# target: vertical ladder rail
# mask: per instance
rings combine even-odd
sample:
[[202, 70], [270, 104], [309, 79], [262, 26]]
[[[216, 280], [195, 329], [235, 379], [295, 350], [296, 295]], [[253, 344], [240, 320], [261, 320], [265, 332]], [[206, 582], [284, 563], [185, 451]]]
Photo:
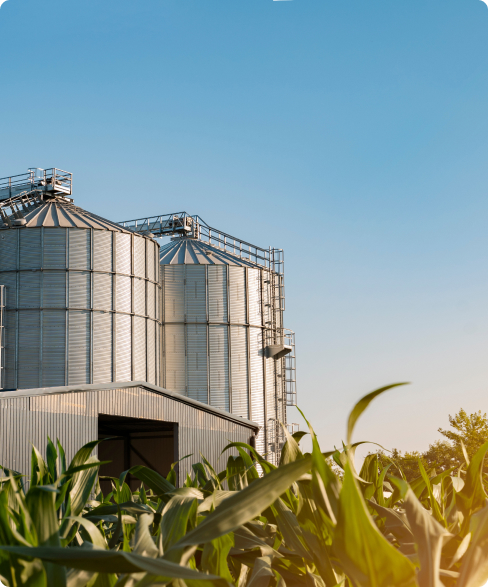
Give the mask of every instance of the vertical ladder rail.
[[6, 290], [6, 286], [0, 284], [0, 389], [4, 389], [5, 385], [5, 322]]

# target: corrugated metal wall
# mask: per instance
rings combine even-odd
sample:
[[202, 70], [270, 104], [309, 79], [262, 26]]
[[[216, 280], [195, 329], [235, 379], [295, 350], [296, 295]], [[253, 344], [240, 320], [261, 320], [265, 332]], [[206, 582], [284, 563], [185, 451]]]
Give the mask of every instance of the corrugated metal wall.
[[9, 398], [7, 393], [0, 397], [0, 461], [2, 465], [28, 475], [30, 471], [31, 443], [39, 449], [44, 456], [47, 437], [59, 439], [65, 450], [68, 463], [83, 444], [98, 438], [98, 414], [113, 415], [164, 421], [178, 424], [178, 448], [179, 458], [192, 453], [193, 458], [182, 460], [179, 472], [180, 485], [191, 470], [191, 464], [200, 460], [200, 452], [206, 457], [218, 472], [225, 467], [225, 457], [219, 462], [220, 453], [229, 441], [249, 442], [254, 430], [250, 424], [240, 423], [143, 387], [35, 395], [28, 397]]
[[160, 294], [158, 251], [160, 245], [144, 236], [93, 229], [50, 227], [23, 228], [0, 230], [0, 283], [7, 288], [5, 375], [5, 389], [18, 389], [102, 382], [143, 380], [159, 385], [159, 357], [160, 319], [158, 307]]
[[[259, 269], [221, 265], [161, 265], [163, 308], [163, 332], [162, 385], [166, 388], [257, 422], [265, 429], [268, 421], [287, 421], [279, 399], [274, 360], [265, 358], [265, 346], [269, 344], [266, 325], [270, 323], [271, 302], [268, 272]], [[268, 451], [265, 432], [257, 438], [257, 447], [262, 452]]]

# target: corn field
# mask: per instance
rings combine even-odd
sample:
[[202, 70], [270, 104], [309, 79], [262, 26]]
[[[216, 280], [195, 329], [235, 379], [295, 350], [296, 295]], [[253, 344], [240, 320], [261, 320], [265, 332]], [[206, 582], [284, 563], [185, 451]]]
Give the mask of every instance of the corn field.
[[[247, 444], [231, 442], [224, 451], [225, 470], [217, 472], [201, 454], [183, 486], [177, 489], [174, 465], [166, 478], [140, 465], [112, 479], [112, 492], [103, 496], [98, 479], [99, 461], [91, 454], [99, 441], [94, 441], [81, 448], [68, 466], [61, 444], [48, 441], [46, 459], [33, 447], [28, 491], [25, 477], [14, 471], [3, 469], [0, 494], [0, 578], [8, 587], [148, 587], [154, 585], [200, 587], [233, 585], [237, 587], [282, 587], [302, 585], [309, 587], [481, 587], [488, 579], [488, 506], [485, 480], [482, 470], [488, 442], [459, 470], [448, 470], [441, 473], [420, 466], [420, 477], [409, 483], [388, 473], [393, 463], [381, 467], [377, 455], [369, 455], [358, 472], [354, 465], [354, 452], [359, 443], [351, 443], [355, 424], [371, 401], [394, 385], [377, 390], [362, 398], [351, 411], [347, 426], [347, 441], [341, 448], [323, 453], [311, 426], [312, 453], [302, 453], [299, 442], [305, 433], [287, 434], [278, 468]], [[132, 492], [126, 482], [128, 475], [141, 481], [140, 489]]]

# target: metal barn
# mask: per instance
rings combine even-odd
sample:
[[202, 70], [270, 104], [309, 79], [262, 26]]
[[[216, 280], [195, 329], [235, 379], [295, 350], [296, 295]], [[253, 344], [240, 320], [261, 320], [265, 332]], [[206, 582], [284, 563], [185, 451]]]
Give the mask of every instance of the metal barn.
[[98, 450], [99, 460], [112, 460], [113, 464], [101, 468], [100, 475], [116, 475], [132, 466], [141, 464], [149, 466], [164, 475], [168, 474], [171, 463], [191, 453], [195, 459], [185, 459], [177, 466], [180, 485], [191, 470], [191, 463], [199, 460], [201, 452], [216, 469], [225, 467], [226, 455], [219, 461], [221, 450], [230, 442], [239, 441], [253, 444], [259, 428], [255, 423], [175, 393], [144, 382], [124, 383], [99, 385], [95, 384], [23, 390], [0, 394], [0, 465], [26, 473], [30, 472], [31, 445], [36, 446], [45, 455], [46, 438], [59, 439], [65, 450], [68, 462], [83, 444], [95, 439], [109, 437], [114, 439], [100, 443]]

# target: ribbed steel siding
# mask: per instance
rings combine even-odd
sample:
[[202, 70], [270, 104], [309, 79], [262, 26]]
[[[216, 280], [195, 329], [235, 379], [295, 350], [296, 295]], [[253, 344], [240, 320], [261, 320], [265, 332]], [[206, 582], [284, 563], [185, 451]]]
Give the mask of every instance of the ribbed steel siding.
[[[159, 297], [158, 243], [140, 236], [93, 229], [43, 227], [0, 230], [0, 283], [7, 286], [6, 337], [6, 389], [99, 382], [141, 380], [159, 384], [159, 339], [161, 330], [156, 301]], [[133, 267], [138, 276], [131, 274]]]
[[186, 395], [186, 363], [185, 326], [181, 324], [166, 324], [164, 327], [164, 342], [165, 352], [164, 356], [165, 368], [165, 387], [170, 390]]
[[42, 351], [42, 378], [41, 387], [61, 386], [65, 385], [66, 379], [65, 371], [66, 339], [66, 310], [44, 310], [42, 313], [43, 318], [42, 333], [43, 342]]
[[208, 266], [208, 302], [209, 322], [228, 322], [228, 317], [227, 283], [227, 266]]
[[132, 317], [128, 314], [115, 314], [116, 328], [116, 358], [115, 381], [123, 382], [123, 381], [132, 381], [132, 353], [131, 349], [132, 341]]
[[[70, 393], [14, 398], [9, 399], [6, 395], [0, 395], [0, 461], [3, 466], [22, 472], [28, 476], [30, 472], [31, 442], [45, 456], [46, 438], [59, 439], [65, 450], [68, 463], [82, 445], [98, 437], [98, 414], [104, 414], [156, 420], [178, 424], [178, 457], [191, 454], [192, 458], [183, 460], [179, 466], [179, 482], [181, 486], [187, 474], [192, 474], [191, 464], [200, 461], [200, 452], [204, 455], [218, 472], [223, 469], [225, 461], [219, 458], [222, 450], [228, 442], [249, 442], [253, 431], [249, 426], [235, 422], [144, 388], [137, 388]], [[237, 454], [234, 450], [228, 454]]]
[[262, 305], [261, 274], [261, 270], [255, 269], [248, 269], [249, 306], [249, 324], [262, 326]]
[[248, 353], [248, 329], [244, 326], [230, 326], [231, 344], [231, 372], [232, 404], [232, 413], [247, 418], [249, 417], [249, 376]]
[[247, 324], [246, 283], [245, 269], [238, 267], [229, 267], [229, 288], [230, 310], [230, 322], [234, 324]]
[[93, 383], [101, 383], [113, 381], [113, 315], [108, 312], [103, 312], [95, 311], [93, 314]]
[[188, 397], [205, 403], [209, 403], [208, 388], [208, 371], [207, 340], [207, 329], [206, 325], [200, 324], [187, 324], [187, 375]]
[[185, 318], [187, 322], [199, 322], [204, 323], [207, 321], [206, 306], [206, 294], [205, 289], [206, 283], [205, 270], [205, 266], [184, 266], [186, 271], [185, 280]]
[[250, 396], [253, 396], [253, 414], [257, 412], [264, 426], [265, 402], [265, 375], [263, 369], [264, 346], [266, 342], [263, 332], [263, 278], [261, 269], [246, 269], [242, 267], [183, 265], [162, 265], [163, 285], [163, 321], [164, 325], [163, 364], [163, 385], [167, 388], [233, 412], [244, 417], [250, 417]]
[[[251, 419], [259, 424], [263, 428], [265, 424], [265, 405], [264, 388], [263, 365], [264, 348], [263, 345], [263, 334], [261, 328], [252, 327], [249, 329], [250, 345], [250, 361], [251, 383]], [[264, 429], [257, 439], [256, 444], [257, 451], [265, 452], [265, 436]]]
[[164, 320], [166, 323], [175, 322], [185, 322], [185, 298], [184, 294], [185, 282], [185, 265], [179, 265], [177, 266], [165, 267], [164, 284], [164, 289], [163, 293], [164, 299]]
[[229, 376], [228, 331], [227, 325], [209, 325], [209, 356], [210, 378], [210, 405], [230, 412]]

